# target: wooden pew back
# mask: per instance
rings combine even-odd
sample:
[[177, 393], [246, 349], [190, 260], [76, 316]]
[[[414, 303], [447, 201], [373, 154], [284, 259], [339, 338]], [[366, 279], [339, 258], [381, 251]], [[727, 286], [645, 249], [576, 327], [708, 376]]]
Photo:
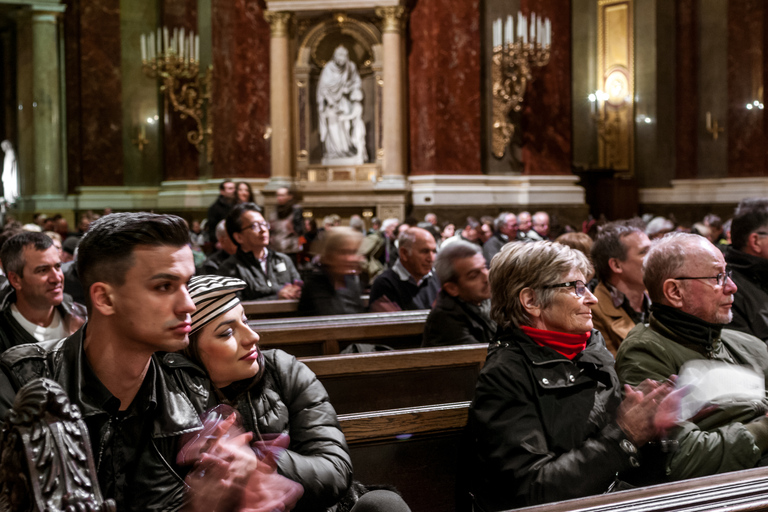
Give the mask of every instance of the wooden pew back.
[[[260, 319], [273, 319], [299, 316], [298, 307], [299, 300], [289, 299], [275, 299], [273, 300], [243, 301], [242, 303], [246, 317], [253, 320]], [[368, 295], [361, 296], [364, 305], [367, 309], [369, 299]]]
[[415, 348], [421, 345], [425, 322], [430, 310], [418, 310], [387, 313], [370, 313], [263, 320], [249, 320], [249, 326], [260, 335], [260, 344], [264, 349], [279, 348], [297, 357], [336, 354], [352, 343], [365, 343], [384, 344], [397, 348]]
[[466, 401], [472, 400], [476, 381], [487, 355], [487, 345], [483, 344], [466, 345], [345, 355], [310, 357], [301, 359], [318, 377], [325, 387], [336, 410], [340, 414]]

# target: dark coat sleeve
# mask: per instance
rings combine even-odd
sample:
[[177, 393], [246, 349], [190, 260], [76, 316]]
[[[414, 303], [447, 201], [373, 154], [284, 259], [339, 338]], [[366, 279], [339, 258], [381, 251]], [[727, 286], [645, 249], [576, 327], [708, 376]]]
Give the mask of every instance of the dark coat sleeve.
[[278, 461], [278, 468], [281, 474], [302, 484], [305, 492], [301, 502], [329, 508], [342, 497], [351, 483], [352, 475], [352, 466], [345, 439], [339, 425], [336, 413], [329, 401], [327, 392], [311, 370], [293, 357], [281, 351], [275, 351], [276, 374], [281, 379], [282, 397], [289, 410], [290, 422], [290, 448], [282, 453]]
[[468, 344], [475, 343], [482, 343], [484, 340], [477, 339], [472, 331], [469, 319], [453, 308], [448, 309], [444, 308], [435, 307], [430, 313], [427, 318], [424, 332], [422, 346], [427, 347]]

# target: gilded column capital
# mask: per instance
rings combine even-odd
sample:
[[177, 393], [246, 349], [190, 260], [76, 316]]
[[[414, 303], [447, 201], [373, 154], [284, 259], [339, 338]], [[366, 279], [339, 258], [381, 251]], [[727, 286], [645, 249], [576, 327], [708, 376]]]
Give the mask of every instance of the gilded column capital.
[[389, 6], [387, 7], [378, 7], [375, 11], [376, 15], [383, 19], [383, 32], [388, 32], [401, 33], [408, 14], [406, 8], [403, 6]]
[[293, 13], [281, 11], [265, 11], [264, 16], [266, 20], [270, 25], [271, 31], [271, 37], [289, 37], [290, 33], [291, 24], [293, 20]]

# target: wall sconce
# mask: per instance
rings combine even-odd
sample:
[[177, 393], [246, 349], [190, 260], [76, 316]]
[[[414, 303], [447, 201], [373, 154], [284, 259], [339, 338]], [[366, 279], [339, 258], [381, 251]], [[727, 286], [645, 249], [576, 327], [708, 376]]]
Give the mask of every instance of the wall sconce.
[[189, 117], [195, 121], [196, 129], [187, 133], [187, 140], [201, 152], [204, 142], [208, 163], [212, 163], [213, 145], [212, 147], [213, 120], [207, 107], [211, 100], [211, 82], [213, 71], [211, 66], [200, 76], [199, 37], [194, 32], [186, 33], [184, 28], [175, 28], [171, 33], [167, 27], [157, 29], [157, 33], [142, 34], [140, 38], [142, 61], [142, 70], [147, 77], [161, 80], [160, 89], [182, 119]]
[[532, 68], [546, 66], [550, 58], [551, 36], [551, 24], [548, 18], [543, 19], [532, 12], [529, 24], [527, 17], [518, 12], [517, 31], [514, 31], [513, 15], [508, 15], [504, 27], [500, 17], [493, 22], [493, 50], [491, 71], [492, 89], [492, 152], [498, 158], [502, 158], [513, 135], [515, 128], [508, 117], [511, 111], [520, 112], [528, 82], [532, 80]]
[[757, 109], [762, 110], [764, 109], [764, 105], [761, 101], [756, 100], [751, 103], [747, 103], [746, 105], [746, 109], [749, 110]]
[[712, 135], [713, 140], [718, 140], [719, 134], [723, 132], [724, 128], [720, 127], [717, 120], [712, 120], [711, 112], [707, 111], [706, 114], [706, 131]]

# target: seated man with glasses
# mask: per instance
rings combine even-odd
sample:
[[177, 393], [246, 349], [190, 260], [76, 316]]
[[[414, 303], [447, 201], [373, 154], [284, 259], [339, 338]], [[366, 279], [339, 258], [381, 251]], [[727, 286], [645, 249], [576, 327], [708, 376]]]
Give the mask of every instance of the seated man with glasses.
[[740, 289], [734, 300], [732, 328], [752, 334], [768, 343], [768, 287], [764, 283], [768, 282], [768, 198], [744, 199], [739, 204], [732, 219], [731, 232], [732, 246], [725, 251], [725, 260], [733, 271], [733, 280]]
[[[706, 238], [694, 234], [674, 233], [654, 242], [644, 262], [644, 281], [652, 301], [649, 325], [639, 324], [631, 330], [619, 348], [616, 360], [617, 372], [622, 383], [635, 386], [646, 379], [663, 380], [679, 374], [684, 363], [691, 361], [715, 361], [750, 369], [758, 382], [764, 382], [768, 371], [768, 349], [762, 341], [748, 334], [725, 328], [732, 318], [732, 306], [737, 287], [731, 279], [722, 253]], [[681, 418], [676, 427], [666, 432], [670, 442], [648, 445], [644, 458], [648, 483], [691, 478], [754, 467], [768, 450], [768, 399], [757, 400], [706, 401], [702, 409], [694, 408]], [[689, 392], [703, 389], [697, 385], [688, 388]], [[727, 365], [719, 369], [728, 374]], [[703, 380], [703, 384], [717, 384]]]
[[298, 299], [301, 293], [301, 284], [300, 277], [290, 257], [284, 254], [266, 249], [270, 241], [269, 225], [263, 217], [261, 208], [255, 204], [246, 202], [235, 206], [228, 215], [225, 222], [227, 233], [237, 247], [236, 253], [224, 261], [217, 271], [218, 275], [240, 278], [248, 284], [239, 294], [241, 300]]

